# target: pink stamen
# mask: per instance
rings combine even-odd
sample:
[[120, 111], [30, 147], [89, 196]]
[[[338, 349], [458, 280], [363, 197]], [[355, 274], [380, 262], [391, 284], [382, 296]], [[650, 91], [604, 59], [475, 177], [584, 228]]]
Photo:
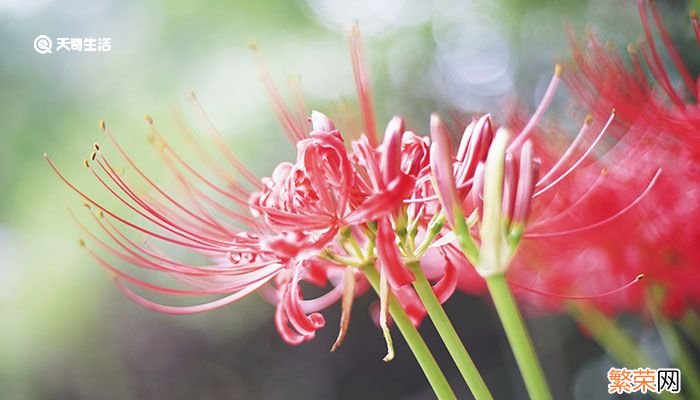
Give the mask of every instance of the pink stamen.
[[[93, 168], [89, 167], [89, 169], [97, 180], [116, 198], [130, 209], [157, 226], [171, 233], [184, 239], [190, 240], [196, 243], [203, 244], [212, 244], [225, 246], [229, 243], [223, 241], [219, 241], [213, 238], [204, 237], [179, 226], [174, 225], [169, 221], [160, 221], [161, 217], [157, 215], [155, 218], [140, 210], [120, 195], [97, 174]], [[152, 210], [147, 206], [143, 206], [147, 211]]]
[[558, 63], [555, 67], [555, 71], [546, 90], [546, 91], [537, 108], [530, 119], [522, 130], [508, 147], [508, 151], [512, 152], [524, 143], [532, 133], [534, 128], [538, 125], [542, 117], [552, 101], [558, 85], [561, 79], [562, 67]]
[[222, 152], [236, 170], [242, 175], [256, 188], [260, 188], [260, 182], [249, 169], [242, 164], [235, 154], [231, 150], [224, 141], [222, 136], [214, 126], [212, 122], [201, 106], [194, 93], [190, 93], [189, 97], [195, 107], [195, 110], [207, 127], [210, 134], [217, 145], [217, 148], [222, 151]]
[[573, 300], [589, 300], [603, 297], [618, 293], [623, 291], [636, 284], [644, 278], [644, 274], [639, 274], [635, 279], [618, 288], [594, 295], [574, 295], [558, 294], [544, 291], [526, 286], [512, 281], [508, 281], [509, 284], [520, 289], [533, 293], [549, 297]]
[[68, 186], [85, 200], [96, 207], [120, 222], [134, 229], [146, 234], [168, 242], [190, 248], [214, 252], [225, 251], [225, 249], [214, 245], [211, 246], [201, 245], [194, 243], [185, 242], [165, 236], [159, 234], [135, 224], [119, 216], [92, 199], [81, 191], [74, 185], [69, 182], [45, 153], [44, 157], [61, 180]]
[[562, 236], [581, 232], [596, 228], [611, 222], [622, 216], [642, 201], [650, 191], [655, 184], [663, 169], [658, 169], [657, 171], [643, 192], [638, 196], [628, 205], [611, 216], [598, 222], [588, 225], [558, 232], [538, 233], [529, 233], [525, 234], [525, 238], [541, 238]]
[[244, 289], [225, 297], [215, 300], [211, 302], [193, 306], [185, 306], [181, 307], [175, 306], [169, 306], [157, 303], [147, 299], [136, 293], [123, 284], [119, 279], [115, 279], [115, 283], [117, 287], [126, 297], [145, 308], [154, 311], [167, 314], [178, 315], [184, 315], [204, 312], [220, 308], [239, 300], [254, 292], [270, 280], [261, 280], [245, 287]]
[[254, 43], [251, 47], [254, 54], [254, 58], [262, 80], [265, 86], [267, 92], [273, 105], [273, 108], [276, 114], [285, 134], [292, 144], [295, 144], [306, 136], [303, 126], [303, 120], [295, 120], [285, 102], [282, 98], [262, 56], [257, 46]]
[[612, 122], [615, 117], [615, 110], [613, 110], [609, 118], [606, 123], [592, 143], [581, 157], [565, 172], [548, 185], [536, 192], [533, 196], [533, 198], [538, 197], [546, 192], [555, 186], [565, 178], [572, 172], [581, 165], [602, 138], [608, 129]]
[[649, 6], [652, 12], [652, 16], [654, 20], [665, 47], [682, 78], [690, 94], [695, 98], [697, 98], [696, 86], [694, 80], [684, 63], [677, 49], [673, 43], [663, 22], [654, 1], [650, 1]]
[[541, 179], [538, 181], [536, 186], [541, 186], [551, 178], [569, 159], [573, 155], [574, 151], [578, 146], [588, 131], [590, 127], [592, 120], [592, 116], [588, 115], [585, 119], [584, 123], [575, 137], [575, 138], [568, 147], [565, 152]]
[[372, 101], [371, 89], [362, 42], [358, 25], [354, 24], [348, 39], [355, 83], [365, 132], [371, 146], [376, 147], [379, 143], [377, 134]]
[[698, 16], [698, 12], [695, 10], [691, 10], [690, 15], [692, 25], [695, 35], [696, 41], [698, 45], [699, 48], [700, 46], [700, 19]]
[[649, 51], [649, 52], [642, 50], [648, 65], [670, 98], [679, 108], [683, 108], [683, 101], [674, 89], [668, 76], [656, 47], [652, 34], [648, 18], [647, 9], [645, 4], [646, 0], [638, 0], [637, 2], [644, 32]]
[[[178, 130], [184, 137], [186, 141], [197, 155], [200, 161], [209, 166], [223, 181], [230, 182], [235, 178], [228, 172], [224, 170], [220, 164], [216, 162], [214, 157], [204, 146], [196, 136], [192, 128], [185, 119], [181, 110], [179, 108], [171, 112], [179, 129]], [[237, 186], [242, 186], [234, 181]], [[150, 124], [151, 118], [147, 118]]]

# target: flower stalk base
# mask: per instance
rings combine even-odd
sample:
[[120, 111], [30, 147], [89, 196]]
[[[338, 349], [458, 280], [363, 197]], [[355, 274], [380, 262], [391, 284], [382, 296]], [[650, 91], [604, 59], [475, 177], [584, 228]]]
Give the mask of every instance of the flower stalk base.
[[518, 365], [530, 398], [541, 400], [552, 399], [550, 391], [530, 337], [526, 329], [523, 319], [503, 274], [496, 274], [486, 278], [488, 288], [503, 326]]
[[427, 312], [469, 388], [474, 396], [476, 400], [489, 399], [493, 398], [490, 392], [476, 366], [459, 337], [433, 290], [425, 275], [419, 265], [415, 263], [409, 265], [417, 280], [413, 284], [413, 285]]
[[[393, 320], [409, 346], [434, 391], [439, 400], [457, 399], [447, 380], [420, 334], [396, 299], [389, 295], [389, 312]], [[379, 295], [380, 287], [380, 279], [379, 274], [373, 266], [368, 266], [362, 269], [362, 270], [375, 291]]]

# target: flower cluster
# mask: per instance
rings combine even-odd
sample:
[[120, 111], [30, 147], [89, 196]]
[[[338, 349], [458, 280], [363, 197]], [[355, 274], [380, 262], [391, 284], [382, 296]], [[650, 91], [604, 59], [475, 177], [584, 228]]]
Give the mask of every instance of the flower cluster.
[[[286, 107], [265, 69], [262, 74], [288, 138], [296, 145], [296, 161], [280, 163], [267, 178], [257, 179], [226, 146], [208, 121], [195, 97], [191, 98], [226, 160], [241, 178], [234, 179], [198, 141], [191, 145], [210, 168], [211, 176], [191, 164], [166, 141], [148, 116], [152, 144], [182, 190], [176, 195], [159, 186], [127, 154], [104, 123], [100, 124], [115, 149], [150, 191], [141, 193], [121, 174], [98, 144], [84, 166], [130, 214], [130, 218], [76, 188], [47, 157], [56, 173], [84, 199], [101, 234], [84, 227], [88, 240], [82, 242], [91, 256], [112, 274], [118, 289], [135, 302], [156, 312], [186, 314], [218, 309], [257, 291], [276, 306], [275, 324], [283, 340], [294, 345], [311, 339], [326, 323], [320, 311], [340, 300], [343, 311], [336, 348], [345, 337], [353, 300], [370, 286], [362, 271], [378, 271], [379, 320], [391, 352], [387, 313], [389, 300], [393, 296], [417, 325], [426, 312], [412, 285], [418, 271], [427, 276], [438, 299], [444, 303], [458, 287], [475, 293], [484, 289], [483, 278], [502, 274], [521, 263], [518, 250], [524, 240], [558, 238], [591, 231], [619, 220], [644, 200], [661, 174], [654, 166], [642, 182], [636, 162], [656, 166], [659, 160], [647, 155], [648, 146], [622, 138], [603, 157], [595, 154], [615, 116], [614, 112], [597, 125], [590, 116], [563, 154], [557, 151], [552, 139], [536, 133], [561, 77], [561, 69], [558, 65], [543, 100], [531, 118], [516, 133], [504, 126], [498, 127], [490, 115], [476, 116], [466, 128], [454, 153], [448, 128], [435, 113], [430, 119], [430, 138], [408, 130], [400, 117], [389, 120], [382, 142], [377, 137], [367, 74], [357, 30], [350, 41], [364, 134], [344, 138], [329, 117], [317, 111], [294, 113]], [[600, 189], [619, 188], [613, 174], [601, 173], [601, 166], [620, 164], [627, 158], [635, 158], [615, 168], [628, 179], [620, 195], [610, 196], [608, 205], [591, 210], [583, 207], [587, 201], [595, 202]], [[221, 296], [198, 305], [178, 306], [164, 305], [142, 294], [143, 290], [168, 296]], [[209, 260], [202, 265], [180, 260], [153, 242], [176, 246]], [[303, 295], [307, 284], [325, 289], [324, 294], [310, 300]], [[134, 239], [133, 232], [148, 236], [148, 242]], [[161, 275], [174, 279], [174, 284], [165, 284]], [[540, 282], [530, 282], [533, 287], [544, 287]]]
[[[638, 210], [635, 217], [623, 219], [612, 229], [597, 230], [595, 242], [562, 244], [574, 255], [558, 262], [556, 256], [538, 254], [546, 259], [552, 284], [558, 287], [566, 284], [569, 290], [579, 290], [606, 285], [607, 281], [641, 272], [647, 276], [646, 285], [599, 301], [601, 307], [608, 312], [639, 311], [645, 308], [644, 289], [662, 289], [664, 310], [668, 316], [679, 317], [690, 307], [697, 307], [700, 303], [697, 288], [700, 283], [700, 273], [697, 246], [700, 230], [696, 221], [700, 220], [700, 200], [697, 189], [700, 185], [700, 112], [698, 108], [698, 77], [691, 74], [667, 30], [654, 2], [639, 0], [637, 3], [645, 38], [628, 46], [629, 60], [620, 56], [613, 46], [604, 45], [592, 32], [583, 45], [572, 37], [573, 61], [566, 82], [580, 102], [599, 118], [612, 108], [616, 109], [616, 122], [609, 130], [614, 142], [626, 143], [625, 168], [609, 168], [606, 176], [600, 178], [590, 204], [581, 206], [581, 211], [590, 216], [603, 208], [619, 207], [624, 199], [619, 193], [637, 185], [639, 171], [652, 171], [660, 164], [665, 168], [649, 198]], [[691, 22], [700, 47], [700, 23], [694, 10], [691, 14]], [[577, 194], [572, 192], [569, 201], [578, 201]], [[581, 280], [581, 271], [589, 271], [587, 278]], [[625, 232], [624, 240], [620, 240], [620, 232]]]

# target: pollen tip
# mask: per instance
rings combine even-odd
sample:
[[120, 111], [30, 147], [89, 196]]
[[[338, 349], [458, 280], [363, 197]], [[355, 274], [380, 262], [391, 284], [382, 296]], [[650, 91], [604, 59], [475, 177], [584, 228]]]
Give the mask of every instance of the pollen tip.
[[104, 130], [102, 131], [106, 130], [106, 124], [104, 120], [100, 120], [99, 125], [100, 129]]
[[614, 107], [611, 111], [611, 116], [614, 117], [616, 116], [617, 112], [615, 108]]
[[94, 151], [91, 154], [90, 158], [93, 162], [95, 160], [97, 153], [98, 152]]
[[97, 143], [93, 143], [93, 147], [95, 150], [96, 151], [100, 151], [100, 145]]
[[636, 56], [637, 54], [637, 46], [633, 43], [628, 43], [627, 48], [628, 53], [633, 56]]
[[197, 97], [195, 92], [191, 90], [187, 92], [187, 96], [189, 96], [192, 100], [196, 100]]
[[91, 205], [89, 203], [85, 202], [84, 204], [83, 202], [83, 206], [88, 209], [91, 209]]
[[689, 13], [690, 18], [696, 20], [698, 19], [698, 11], [694, 9], [691, 9]]
[[83, 239], [79, 239], [78, 241], [78, 245], [81, 247], [86, 247], [86, 244], [84, 240]]
[[248, 42], [248, 48], [253, 51], [258, 51], [259, 49], [259, 45], [257, 40], [255, 39], [253, 39]]
[[146, 114], [144, 118], [150, 126], [154, 124], [154, 121], [151, 115], [150, 114]]
[[49, 157], [47, 153], [45, 151], [43, 154], [43, 158], [47, 160], [48, 160]]
[[561, 64], [557, 63], [556, 65], [555, 63], [555, 76], [560, 77], [562, 77], [561, 76], [563, 72], [563, 67]]
[[87, 159], [83, 159], [83, 164], [86, 168], [90, 168], [90, 167], [89, 163]]
[[608, 169], [604, 167], [602, 168], [601, 168], [600, 172], [601, 176], [607, 176], [608, 174]]
[[643, 279], [645, 276], [645, 274], [641, 273], [636, 277], [635, 281], [639, 281]]
[[104, 218], [104, 214], [103, 210], [100, 209], [98, 213], [98, 214], [100, 218]]
[[587, 114], [584, 119], [584, 124], [586, 125], [590, 125], [593, 121], [593, 115], [591, 114]]

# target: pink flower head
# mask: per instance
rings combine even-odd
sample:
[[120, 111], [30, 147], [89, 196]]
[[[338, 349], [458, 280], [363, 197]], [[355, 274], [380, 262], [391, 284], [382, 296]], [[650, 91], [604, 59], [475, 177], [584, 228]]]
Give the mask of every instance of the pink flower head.
[[[535, 133], [559, 83], [562, 70], [558, 65], [544, 97], [532, 116], [511, 139], [505, 128], [496, 128], [490, 116], [483, 116], [468, 125], [457, 152], [453, 153], [446, 127], [436, 117], [432, 125], [431, 168], [442, 209], [452, 229], [441, 232], [433, 247], [443, 248], [454, 253], [456, 241], [470, 263], [484, 276], [506, 272], [530, 286], [539, 286], [526, 272], [541, 271], [532, 264], [554, 269], [554, 265], [533, 257], [534, 249], [549, 248], [564, 262], [569, 259], [560, 257], [566, 246], [553, 247], [555, 243], [583, 243], [590, 247], [606, 229], [618, 231], [624, 228], [625, 216], [642, 204], [660, 180], [659, 160], [647, 158], [649, 148], [636, 138], [625, 138], [602, 151], [603, 138], [614, 120], [615, 112], [608, 109], [609, 116], [604, 124], [599, 124], [597, 134], [592, 128], [595, 121], [588, 116], [579, 132], [563, 151], [556, 150], [551, 138], [545, 140]], [[620, 175], [628, 175], [628, 182], [623, 186], [615, 186], [609, 177], [606, 188], [602, 183], [601, 167], [616, 165]], [[469, 291], [477, 291], [484, 286], [473, 273], [465, 274], [463, 269], [472, 267], [464, 262], [460, 262], [460, 286]], [[597, 204], [595, 213], [589, 212], [595, 194], [604, 193], [614, 200], [608, 207]], [[598, 286], [598, 293], [620, 285], [619, 273], [614, 281]], [[591, 293], [591, 288], [573, 288], [574, 292], [583, 295]], [[637, 276], [641, 270], [625, 275], [624, 281]], [[577, 297], [562, 295], [554, 299], [560, 304], [563, 299]], [[547, 290], [529, 290], [539, 296]], [[580, 238], [577, 242], [570, 239], [575, 233]], [[596, 156], [596, 149], [605, 156]], [[607, 188], [616, 190], [612, 196]]]
[[[89, 240], [81, 241], [90, 255], [113, 276], [116, 286], [131, 300], [151, 310], [172, 314], [190, 314], [220, 308], [256, 292], [275, 305], [275, 324], [284, 342], [297, 345], [313, 338], [326, 323], [321, 311], [339, 301], [342, 311], [339, 336], [331, 349], [336, 349], [347, 333], [353, 299], [367, 291], [369, 285], [361, 272], [363, 268], [376, 268], [380, 273], [381, 324], [389, 345], [388, 360], [392, 354], [388, 332], [387, 306], [389, 295], [395, 296], [416, 325], [426, 314], [410, 284], [415, 277], [406, 266], [409, 243], [425, 235], [427, 222], [437, 208], [421, 200], [435, 195], [430, 184], [429, 140], [406, 130], [404, 121], [396, 116], [388, 123], [382, 143], [377, 136], [368, 79], [358, 32], [353, 30], [350, 43], [364, 134], [344, 138], [328, 116], [313, 110], [309, 117], [301, 100], [294, 111], [288, 109], [258, 54], [262, 75], [284, 132], [297, 149], [296, 160], [278, 164], [269, 177], [257, 179], [225, 145], [193, 94], [191, 99], [196, 111], [227, 164], [221, 164], [194, 136], [184, 121], [179, 121], [194, 153], [208, 170], [201, 170], [174, 149], [159, 132], [151, 118], [147, 117], [151, 143], [180, 190], [177, 194], [161, 186], [132, 160], [103, 122], [100, 126], [133, 173], [123, 174], [98, 145], [85, 164], [91, 174], [126, 211], [122, 213], [80, 190], [46, 157], [56, 174], [86, 202], [101, 236], [78, 220]], [[454, 290], [458, 278], [453, 264], [445, 256], [441, 265], [427, 267], [437, 295], [444, 302]], [[149, 294], [206, 298], [195, 305], [172, 306], [150, 298]], [[315, 285], [325, 293], [310, 300], [303, 295], [305, 285]], [[199, 264], [180, 260], [171, 249], [178, 248], [177, 254], [190, 253], [183, 259], [206, 259]], [[147, 191], [135, 189], [146, 183]]]
[[[603, 46], [594, 35], [589, 35], [585, 48], [572, 39], [572, 48], [574, 59], [573, 72], [566, 81], [581, 103], [599, 115], [607, 108], [616, 107], [619, 122], [613, 128], [612, 133], [635, 149], [634, 156], [625, 158], [631, 169], [649, 169], [649, 163], [664, 165], [664, 173], [657, 181], [658, 189], [650, 193], [635, 219], [628, 218], [618, 229], [626, 231], [624, 242], [617, 240], [616, 232], [602, 230], [600, 240], [589, 246], [588, 253], [597, 252], [600, 264], [608, 266], [605, 271], [595, 276], [600, 278], [642, 272], [647, 278], [648, 286], [662, 288], [664, 295], [664, 309], [668, 315], [678, 317], [689, 307], [700, 303], [695, 288], [700, 284], [695, 243], [700, 234], [697, 224], [688, 222], [700, 219], [694, 188], [700, 186], [700, 110], [698, 106], [698, 77], [691, 73], [673, 42], [654, 2], [637, 1], [645, 39], [628, 47], [629, 61], [608, 46]], [[633, 187], [637, 177], [632, 173], [610, 169], [597, 185], [598, 199], [611, 207], [619, 207], [624, 200], [618, 195], [619, 189]], [[621, 295], [598, 301], [605, 310], [615, 312], [621, 309], [637, 311], [646, 307], [642, 289], [625, 298]], [[577, 283], [566, 279], [569, 269], [578, 268], [586, 261], [582, 256], [579, 263], [571, 263], [559, 270], [557, 279], [575, 287]], [[580, 211], [588, 215], [599, 214], [599, 207], [588, 201]], [[700, 30], [696, 12], [691, 12], [691, 24], [698, 40]], [[662, 53], [668, 54], [668, 61], [664, 60]]]

